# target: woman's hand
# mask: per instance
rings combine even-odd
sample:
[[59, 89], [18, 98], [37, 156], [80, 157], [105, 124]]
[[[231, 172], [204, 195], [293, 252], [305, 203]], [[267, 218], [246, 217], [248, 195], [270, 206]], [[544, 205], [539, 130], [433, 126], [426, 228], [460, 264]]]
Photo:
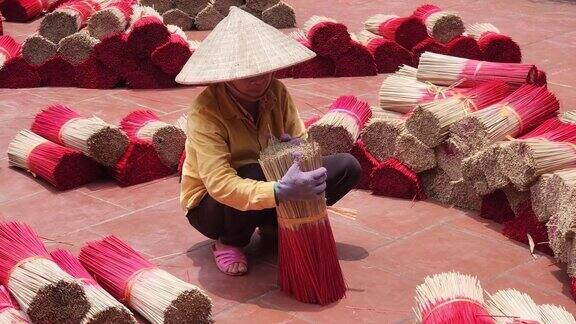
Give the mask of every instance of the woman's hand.
[[274, 188], [279, 202], [288, 201], [295, 201], [312, 200], [317, 199], [319, 195], [325, 191], [326, 187], [327, 170], [323, 167], [317, 169], [312, 171], [306, 172], [301, 171], [300, 167], [301, 153], [294, 153], [294, 163], [288, 170], [281, 180], [277, 182]]

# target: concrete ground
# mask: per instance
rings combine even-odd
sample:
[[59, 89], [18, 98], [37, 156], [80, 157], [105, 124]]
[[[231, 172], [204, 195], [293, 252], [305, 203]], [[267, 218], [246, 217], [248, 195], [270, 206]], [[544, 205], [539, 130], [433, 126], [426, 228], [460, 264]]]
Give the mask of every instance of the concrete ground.
[[[537, 303], [555, 303], [576, 313], [576, 306], [570, 296], [565, 270], [550, 258], [543, 256], [533, 259], [526, 246], [510, 241], [500, 234], [500, 225], [479, 218], [474, 213], [439, 205], [430, 201], [416, 202], [371, 196], [368, 192], [353, 191], [338, 206], [358, 209], [359, 213], [355, 221], [336, 215], [330, 215], [341, 263], [349, 288], [346, 299], [325, 307], [299, 303], [280, 292], [276, 283], [277, 269], [274, 255], [251, 249], [249, 274], [242, 277], [230, 277], [220, 273], [213, 262], [208, 240], [191, 228], [178, 205], [179, 178], [172, 177], [123, 189], [110, 182], [97, 183], [63, 193], [57, 192], [23, 172], [8, 168], [7, 156], [3, 153], [0, 157], [0, 220], [20, 220], [30, 223], [46, 240], [50, 248], [63, 247], [77, 252], [85, 241], [111, 234], [121, 237], [165, 269], [204, 288], [213, 299], [216, 322], [312, 323], [323, 322], [410, 323], [416, 285], [427, 275], [452, 270], [478, 276], [486, 290], [492, 292], [504, 288], [516, 288], [531, 295]], [[548, 74], [549, 86], [560, 98], [563, 110], [576, 109], [576, 57], [576, 4], [572, 1], [514, 0], [438, 0], [436, 4], [461, 14], [466, 23], [492, 22], [521, 45], [526, 62], [534, 63]], [[40, 88], [36, 89], [0, 90], [0, 151], [5, 153], [9, 142], [19, 130], [29, 127], [35, 113], [48, 104], [63, 103], [86, 115], [95, 115], [114, 123], [134, 108], [149, 107], [167, 121], [173, 121], [186, 111], [189, 103], [203, 88], [185, 88], [147, 91]], [[320, 113], [340, 94], [354, 94], [376, 106], [378, 89], [384, 75], [373, 77], [329, 79], [284, 80], [304, 118]], [[367, 1], [336, 0], [328, 1], [287, 0], [296, 9], [299, 26], [312, 14], [329, 16], [347, 24], [352, 32], [359, 30], [365, 18], [377, 13], [409, 14], [422, 1], [409, 0]], [[39, 21], [26, 24], [5, 23], [4, 32], [22, 40], [37, 28]], [[191, 38], [202, 40], [206, 32], [191, 32]]]

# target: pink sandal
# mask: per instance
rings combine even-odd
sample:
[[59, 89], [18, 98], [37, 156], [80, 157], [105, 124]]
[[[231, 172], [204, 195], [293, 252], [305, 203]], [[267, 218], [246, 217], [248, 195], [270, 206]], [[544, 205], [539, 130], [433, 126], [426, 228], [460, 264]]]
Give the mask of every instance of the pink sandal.
[[[216, 264], [219, 270], [224, 273], [231, 276], [238, 276], [246, 274], [248, 269], [247, 260], [244, 253], [242, 249], [233, 247], [218, 251], [216, 250], [215, 243], [212, 248]], [[238, 263], [243, 264], [246, 269], [246, 271], [237, 273], [232, 273], [228, 271], [229, 267], [234, 263]]]

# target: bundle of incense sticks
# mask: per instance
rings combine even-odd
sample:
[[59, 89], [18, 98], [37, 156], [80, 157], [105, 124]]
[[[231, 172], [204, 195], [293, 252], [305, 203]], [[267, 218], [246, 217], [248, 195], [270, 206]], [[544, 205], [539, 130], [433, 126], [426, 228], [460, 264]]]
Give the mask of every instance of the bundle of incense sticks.
[[367, 123], [361, 134], [361, 138], [367, 149], [377, 160], [384, 161], [393, 156], [395, 149], [396, 137], [402, 132], [405, 118], [402, 114], [386, 110], [373, 110], [373, 116]]
[[[277, 208], [279, 228], [279, 283], [281, 290], [291, 295], [299, 301], [324, 305], [334, 302], [344, 297], [346, 288], [337, 256], [335, 243], [327, 213], [326, 201], [323, 194], [314, 200], [304, 201], [289, 201], [281, 202]], [[297, 157], [297, 162], [302, 171], [311, 171], [321, 167], [321, 157], [319, 144], [311, 142], [303, 142], [296, 145], [289, 142], [279, 143], [275, 142], [269, 146], [261, 153], [259, 162], [268, 181], [276, 181], [282, 178]]]
[[437, 99], [444, 99], [453, 95], [454, 91], [453, 86], [449, 88], [435, 85], [431, 83], [418, 81], [416, 78], [417, 69], [406, 65], [402, 65], [398, 71], [384, 79], [379, 91], [379, 95], [380, 107], [385, 110], [395, 111], [404, 114], [410, 112], [419, 104], [433, 101]]
[[449, 85], [457, 81], [464, 79], [462, 86], [470, 86], [482, 82], [495, 79], [504, 81], [512, 85], [519, 86], [526, 83], [534, 83], [537, 76], [537, 69], [533, 64], [510, 63], [503, 63], [480, 61], [427, 52], [420, 57], [417, 75], [418, 79], [440, 85]]
[[483, 55], [485, 60], [494, 62], [515, 63], [520, 63], [522, 58], [521, 50], [518, 44], [512, 40], [509, 36], [503, 35], [498, 28], [491, 24], [487, 23], [479, 23], [468, 26], [466, 29], [467, 34], [478, 40], [478, 45]]
[[389, 73], [397, 71], [402, 65], [411, 64], [413, 60], [412, 53], [394, 41], [385, 38], [374, 34], [368, 30], [364, 30], [359, 33], [356, 36], [359, 42], [366, 47], [373, 56], [379, 73]]
[[353, 42], [346, 26], [331, 18], [320, 16], [312, 16], [303, 24], [303, 29], [309, 39], [312, 49], [317, 53], [323, 56], [335, 59], [339, 57], [347, 51], [353, 46]]
[[419, 19], [413, 16], [405, 17], [400, 17], [393, 15], [377, 14], [367, 19], [364, 23], [365, 29], [371, 32], [382, 36], [397, 43], [409, 51], [417, 44], [426, 38], [428, 34], [427, 32], [426, 25]]
[[59, 190], [65, 190], [72, 189], [93, 181], [103, 176], [103, 172], [98, 164], [78, 151], [53, 143], [35, 134], [28, 130], [23, 130], [18, 133], [8, 147], [8, 158], [10, 166], [17, 167], [26, 170], [31, 173], [34, 177], [38, 177], [46, 181]]
[[430, 4], [425, 4], [415, 9], [413, 13], [414, 16], [422, 20], [426, 25], [429, 37], [432, 37], [440, 42], [445, 43], [462, 34], [465, 30], [464, 24], [461, 18], [456, 13], [444, 11], [438, 6]]
[[[414, 168], [419, 172], [434, 167], [436, 164], [434, 152], [432, 148], [440, 144], [448, 135], [450, 126], [473, 112], [487, 107], [501, 100], [511, 93], [511, 89], [503, 81], [493, 80], [473, 88], [461, 91], [452, 97], [418, 105], [406, 120], [406, 127], [407, 133], [400, 135], [396, 144], [396, 157], [404, 163]], [[430, 161], [425, 163], [422, 161]]]
[[332, 103], [327, 113], [308, 129], [309, 136], [320, 145], [323, 155], [328, 155], [349, 152], [353, 147], [366, 123], [372, 114], [372, 111], [367, 103], [359, 100], [353, 96], [341, 96]]
[[37, 114], [31, 127], [32, 131], [50, 140], [55, 143], [78, 150], [105, 166], [111, 166], [115, 164], [125, 152], [128, 146], [128, 137], [116, 126], [109, 124], [97, 117], [85, 118], [68, 107], [59, 104], [55, 104], [45, 108]]
[[84, 291], [78, 281], [60, 268], [52, 259], [42, 241], [31, 227], [21, 222], [10, 222], [8, 223], [0, 223], [0, 283], [6, 286], [14, 296], [22, 308], [27, 314], [33, 323], [81, 323], [90, 307]]
[[487, 302], [487, 308], [497, 324], [504, 324], [512, 322], [529, 323], [542, 323], [542, 321], [537, 304], [533, 301], [531, 297], [526, 294], [513, 289], [508, 289], [504, 290], [501, 290], [493, 294], [488, 294], [489, 298]]
[[416, 323], [429, 324], [452, 323], [469, 323], [486, 324], [493, 323], [492, 319], [489, 315], [484, 302], [483, 291], [477, 278], [454, 272], [449, 272], [426, 277], [421, 285], [416, 287], [416, 306], [413, 311], [416, 317]]

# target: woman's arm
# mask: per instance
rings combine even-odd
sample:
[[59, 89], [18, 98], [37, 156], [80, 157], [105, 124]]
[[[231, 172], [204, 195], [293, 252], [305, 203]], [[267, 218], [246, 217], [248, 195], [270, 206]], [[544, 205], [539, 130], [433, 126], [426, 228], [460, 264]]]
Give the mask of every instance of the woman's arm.
[[188, 139], [189, 151], [194, 151], [196, 155], [199, 175], [211, 197], [223, 204], [239, 210], [258, 210], [276, 207], [274, 191], [274, 182], [266, 182], [240, 178], [231, 165], [231, 155], [225, 139], [225, 128], [218, 119], [209, 112], [204, 112], [202, 108], [191, 111], [189, 115]]

